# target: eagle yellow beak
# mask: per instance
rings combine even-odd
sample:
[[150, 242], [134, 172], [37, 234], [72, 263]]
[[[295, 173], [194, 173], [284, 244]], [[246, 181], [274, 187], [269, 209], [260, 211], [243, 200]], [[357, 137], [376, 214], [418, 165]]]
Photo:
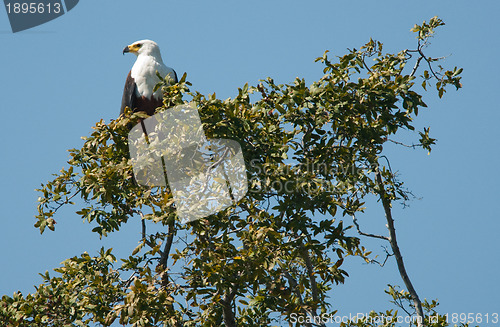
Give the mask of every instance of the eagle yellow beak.
[[134, 44], [126, 46], [123, 50], [123, 54], [126, 53], [130, 52], [133, 53], [137, 53], [141, 47], [143, 45], [139, 43], [134, 43]]

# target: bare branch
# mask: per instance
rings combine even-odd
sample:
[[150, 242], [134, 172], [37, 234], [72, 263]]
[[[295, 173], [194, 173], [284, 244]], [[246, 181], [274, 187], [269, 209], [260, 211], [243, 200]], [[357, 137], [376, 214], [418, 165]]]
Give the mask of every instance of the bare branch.
[[133, 211], [139, 214], [141, 218], [142, 230], [141, 232], [142, 236], [142, 241], [150, 247], [152, 248], [156, 245], [151, 242], [151, 241], [147, 239], [146, 226], [146, 220], [143, 213], [139, 210], [137, 210]]
[[423, 145], [421, 144], [413, 144], [409, 145], [401, 142], [390, 139], [387, 139], [388, 141], [393, 143], [399, 145], [409, 148], [416, 149], [414, 148], [420, 147]]
[[416, 310], [417, 318], [417, 327], [423, 327], [424, 316], [422, 304], [416, 291], [407, 273], [399, 247], [397, 242], [394, 221], [392, 215], [390, 199], [388, 197], [385, 191], [385, 186], [380, 171], [376, 171], [376, 178], [379, 188], [379, 193], [384, 209], [387, 222], [387, 226], [390, 236], [389, 241], [396, 260], [399, 272], [412, 299]]
[[352, 216], [353, 222], [355, 225], [359, 234], [363, 236], [369, 237], [382, 239], [388, 241], [390, 241], [389, 237], [385, 236], [368, 233], [362, 232], [360, 229], [359, 223], [358, 223], [357, 219], [354, 214], [350, 216]]
[[420, 65], [422, 59], [424, 59], [427, 63], [430, 71], [434, 78], [438, 80], [442, 79], [434, 70], [432, 66], [432, 62], [438, 60], [443, 59], [446, 57], [432, 58], [428, 57], [423, 53], [422, 49], [426, 47], [427, 43], [421, 44], [420, 40], [419, 40], [417, 49], [415, 50], [406, 50], [406, 52], [410, 57], [411, 58], [412, 57], [411, 53], [418, 53], [419, 55], [415, 64], [410, 74], [410, 76], [414, 76]]
[[410, 72], [410, 76], [414, 76], [416, 72], [417, 71], [421, 61], [423, 58], [422, 56], [418, 58], [413, 68], [411, 74]]
[[52, 209], [54, 214], [63, 206], [66, 204], [69, 204], [74, 197], [80, 193], [83, 189], [81, 188], [79, 188], [74, 194], [69, 197], [66, 197], [66, 199], [62, 201], [55, 201], [53, 202], [59, 205], [56, 207], [50, 207], [50, 209]]
[[371, 258], [370, 263], [376, 263], [382, 267], [384, 267], [389, 257], [394, 256], [394, 253], [390, 253], [388, 252], [386, 247], [383, 247], [386, 254], [384, 261], [381, 263], [378, 261], [374, 259], [372, 259]]

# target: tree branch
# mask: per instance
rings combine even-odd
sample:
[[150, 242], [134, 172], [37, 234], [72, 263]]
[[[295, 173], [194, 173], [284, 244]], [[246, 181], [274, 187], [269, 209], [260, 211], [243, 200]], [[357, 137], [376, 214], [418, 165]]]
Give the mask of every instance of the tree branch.
[[164, 266], [165, 268], [167, 265], [168, 257], [169, 255], [175, 234], [175, 219], [172, 218], [170, 222], [169, 221], [168, 229], [167, 238], [166, 238], [164, 250], [162, 251], [159, 264]]
[[406, 271], [402, 256], [397, 241], [395, 228], [391, 208], [391, 203], [385, 191], [385, 186], [380, 171], [376, 170], [376, 180], [379, 187], [379, 193], [384, 209], [387, 222], [387, 226], [390, 235], [389, 242], [393, 251], [401, 277], [413, 301], [416, 310], [417, 318], [417, 326], [422, 327], [424, 322], [424, 315], [421, 302], [417, 293], [413, 286], [409, 277]]
[[421, 44], [420, 39], [416, 50], [406, 50], [411, 59], [411, 54], [409, 53], [415, 52], [419, 54], [419, 55], [410, 75], [410, 76], [414, 76], [420, 65], [422, 59], [424, 59], [427, 63], [430, 71], [434, 78], [438, 79], [436, 80], [442, 80], [434, 70], [432, 66], [431, 62], [437, 60], [445, 58], [443, 57], [442, 57], [435, 59], [428, 57], [424, 54], [422, 50], [427, 44], [428, 43]]
[[176, 232], [175, 227], [175, 220], [172, 216], [170, 223], [169, 221], [168, 230], [168, 231], [165, 243], [165, 246], [162, 252], [161, 251], [161, 256], [158, 265], [162, 267], [163, 271], [162, 277], [162, 281], [161, 283], [164, 288], [168, 285], [168, 281], [167, 264], [168, 259], [171, 249], [174, 237]]
[[390, 241], [389, 237], [381, 235], [374, 234], [362, 232], [358, 223], [357, 219], [354, 214], [352, 216], [353, 222], [355, 225], [359, 234], [363, 236], [369, 237], [382, 239], [388, 241]]
[[[286, 278], [287, 278], [291, 288], [297, 297], [301, 306], [301, 308], [304, 308], [304, 304], [302, 296], [298, 287], [297, 281], [292, 277], [288, 271], [285, 271], [284, 273]], [[311, 323], [307, 321], [306, 320], [305, 325], [307, 327], [312, 327]], [[310, 313], [308, 312], [304, 309], [303, 309], [305, 314], [306, 314]]]
[[384, 267], [389, 257], [394, 256], [394, 253], [389, 253], [385, 247], [383, 247], [386, 254], [386, 256], [383, 262], [381, 264], [378, 260], [372, 259], [369, 261], [372, 263], [377, 263], [379, 266]]
[[414, 76], [416, 72], [417, 71], [421, 61], [423, 58], [421, 55], [417, 60], [414, 66], [410, 75], [410, 76]]
[[[307, 272], [311, 285], [311, 291], [312, 297], [314, 304], [312, 307], [311, 312], [312, 313], [314, 317], [318, 317], [316, 309], [317, 303], [319, 303], [318, 289], [316, 281], [314, 274], [314, 268], [307, 248], [302, 244], [300, 246], [304, 262], [305, 262]], [[325, 327], [325, 324], [322, 322], [320, 322], [319, 326]]]
[[420, 147], [423, 145], [421, 144], [413, 144], [409, 145], [401, 142], [390, 139], [387, 139], [388, 141], [393, 143], [399, 145], [409, 148], [416, 149], [414, 148]]

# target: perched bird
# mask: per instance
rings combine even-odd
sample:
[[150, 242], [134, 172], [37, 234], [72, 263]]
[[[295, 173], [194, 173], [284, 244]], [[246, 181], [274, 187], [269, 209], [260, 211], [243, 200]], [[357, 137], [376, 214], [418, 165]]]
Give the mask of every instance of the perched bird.
[[163, 63], [159, 47], [154, 41], [148, 40], [141, 40], [123, 48], [123, 54], [130, 52], [135, 54], [137, 58], [127, 77], [124, 89], [121, 106], [120, 115], [124, 112], [125, 107], [129, 107], [135, 111], [144, 111], [149, 115], [153, 115], [158, 107], [162, 107], [162, 93], [160, 89], [153, 93], [154, 86], [159, 82], [157, 72], [163, 77], [170, 76], [174, 83], [178, 83], [177, 75], [175, 71]]

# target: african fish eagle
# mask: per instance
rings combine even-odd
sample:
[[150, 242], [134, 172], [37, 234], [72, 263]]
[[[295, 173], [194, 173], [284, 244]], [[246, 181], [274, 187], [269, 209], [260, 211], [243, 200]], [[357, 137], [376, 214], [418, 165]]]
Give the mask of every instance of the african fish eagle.
[[178, 83], [177, 74], [173, 69], [165, 65], [163, 62], [158, 45], [154, 41], [148, 40], [141, 40], [127, 46], [123, 49], [123, 54], [130, 52], [135, 54], [137, 58], [132, 68], [128, 74], [125, 85], [122, 100], [120, 114], [124, 112], [125, 107], [129, 107], [135, 111], [143, 111], [150, 115], [154, 115], [156, 108], [163, 106], [161, 88], [153, 93], [154, 86], [159, 82], [157, 72], [163, 77], [170, 76], [174, 83]]

